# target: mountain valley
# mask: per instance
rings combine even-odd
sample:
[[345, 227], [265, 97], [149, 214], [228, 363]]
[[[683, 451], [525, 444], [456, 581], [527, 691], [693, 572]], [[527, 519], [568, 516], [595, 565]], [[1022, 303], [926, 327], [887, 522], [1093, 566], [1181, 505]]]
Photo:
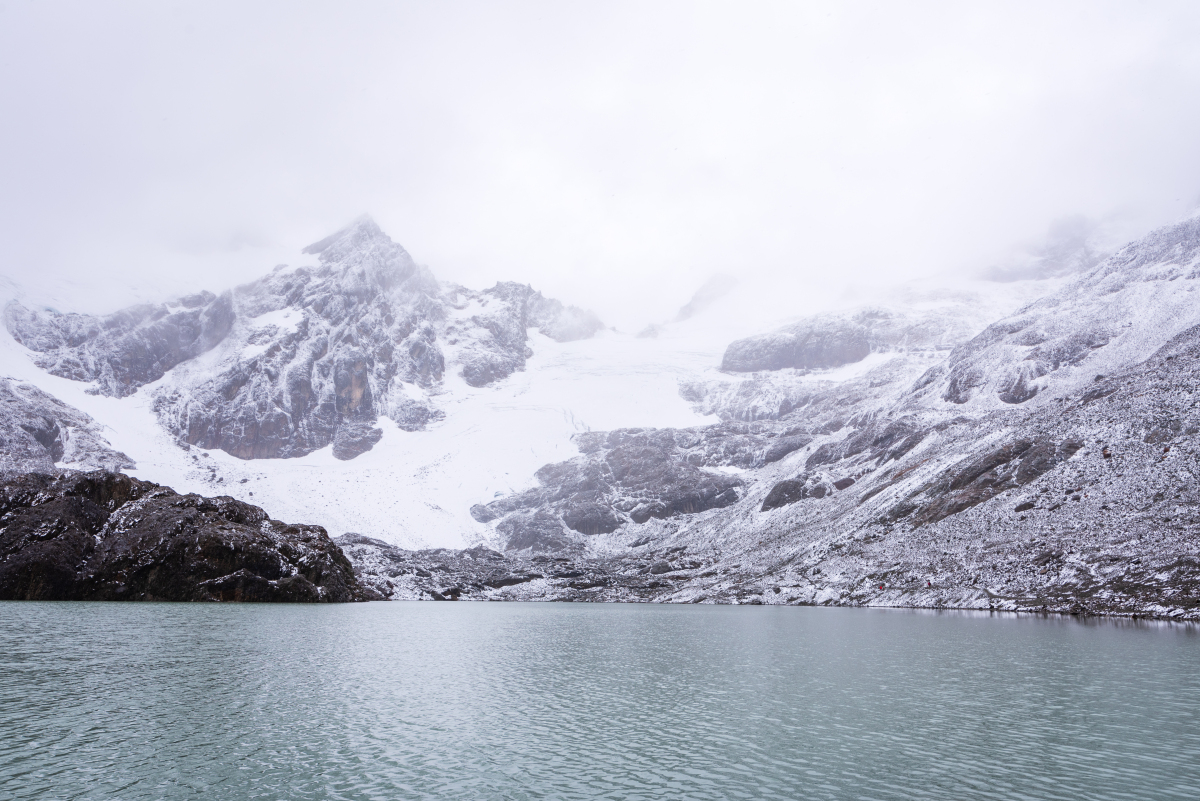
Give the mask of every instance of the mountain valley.
[[1126, 614], [1193, 619], [1200, 615], [1200, 526], [1195, 399], [1200, 355], [1200, 217], [1157, 230], [1101, 260], [1088, 257], [1071, 275], [906, 297], [785, 321], [772, 330], [739, 333], [722, 314], [718, 281], [675, 319], [638, 338], [605, 328], [596, 316], [510, 282], [479, 292], [439, 281], [366, 218], [305, 250], [317, 264], [273, 273], [236, 289], [95, 316], [8, 305], [1, 426], [8, 474], [117, 469], [188, 492], [228, 495], [332, 531], [367, 594], [387, 598], [627, 601], [903, 606]]

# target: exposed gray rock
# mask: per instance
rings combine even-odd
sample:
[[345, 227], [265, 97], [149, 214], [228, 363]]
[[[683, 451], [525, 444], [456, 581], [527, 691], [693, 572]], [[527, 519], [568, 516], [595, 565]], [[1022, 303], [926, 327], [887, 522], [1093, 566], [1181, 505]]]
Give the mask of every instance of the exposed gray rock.
[[57, 465], [83, 470], [118, 470], [135, 467], [135, 463], [124, 454], [114, 450], [100, 433], [101, 427], [89, 416], [31, 385], [0, 377], [0, 472], [53, 472]]
[[[476, 519], [485, 522], [503, 518], [496, 528], [508, 550], [558, 550], [582, 543], [582, 537], [611, 533], [627, 522], [643, 523], [648, 520], [695, 514], [737, 502], [742, 480], [707, 468], [761, 460], [764, 448], [746, 449], [747, 436], [724, 426], [699, 430], [628, 429], [605, 433], [589, 433], [576, 436], [583, 455], [570, 461], [546, 466], [536, 473], [540, 487], [471, 508]], [[563, 530], [577, 533], [574, 539]]]
[[871, 352], [867, 329], [859, 323], [833, 318], [825, 318], [819, 321], [808, 322], [771, 334], [739, 340], [729, 345], [723, 358], [721, 368], [728, 371], [748, 372], [789, 368], [808, 369], [830, 368], [860, 361]]
[[549, 553], [578, 549], [578, 544], [564, 528], [562, 519], [549, 510], [538, 509], [531, 512], [520, 512], [508, 515], [497, 526], [497, 531], [503, 539], [507, 549], [517, 551], [526, 550]]
[[36, 363], [52, 374], [79, 381], [96, 382], [96, 392], [121, 397], [134, 393], [140, 386], [159, 379], [177, 364], [211, 350], [230, 332], [234, 318], [231, 292], [216, 296], [208, 291], [178, 299], [174, 304], [144, 304], [102, 317], [77, 314], [63, 314], [51, 309], [30, 310], [14, 300], [5, 310], [6, 325], [16, 341], [37, 353]]
[[[586, 594], [549, 581], [523, 585], [518, 598], [920, 606], [1142, 615], [1200, 620], [1200, 404], [1194, 391], [1200, 382], [1200, 219], [1165, 229], [1123, 250], [1080, 280], [988, 328], [917, 380], [903, 381], [918, 362], [899, 352], [891, 379], [876, 381], [868, 372], [843, 382], [807, 380], [804, 387], [772, 375], [683, 388], [700, 408], [725, 410], [726, 423], [705, 428], [591, 433], [576, 437], [583, 457], [539, 470], [537, 489], [477, 507], [493, 520], [597, 506], [611, 510], [620, 523], [580, 538], [564, 567], [587, 576]], [[698, 512], [669, 515], [669, 500], [703, 484], [717, 465], [741, 468], [734, 501]], [[617, 463], [671, 467], [640, 470], [641, 482], [617, 482]], [[695, 554], [695, 567], [681, 567], [674, 550]], [[1024, 385], [1011, 381], [1006, 366], [1023, 369]], [[621, 456], [627, 439], [635, 452], [660, 455]], [[695, 473], [672, 472], [680, 463], [696, 466]]]
[[1187, 286], [1177, 281], [1193, 282], [1200, 276], [1200, 218], [1194, 217], [1176, 225], [1167, 226], [1122, 249], [1056, 293], [1036, 301], [1016, 314], [993, 323], [977, 336], [955, 348], [946, 363], [930, 369], [913, 387], [946, 402], [989, 408], [1002, 404], [1020, 405], [1028, 402], [1053, 383], [1060, 389], [1080, 389], [1098, 373], [1144, 360], [1162, 341], [1200, 322], [1200, 308]]
[[[907, 412], [825, 438], [827, 456], [814, 470], [799, 472], [805, 452], [742, 473], [744, 498], [706, 513], [623, 522], [614, 532], [578, 537], [573, 546], [537, 556], [537, 541], [480, 565], [460, 552], [399, 552], [380, 543], [346, 549], [364, 581], [398, 598], [817, 604], [945, 607], [1200, 619], [1200, 495], [1193, 477], [1200, 474], [1200, 412], [1193, 391], [1200, 383], [1200, 330], [1200, 325], [1166, 342], [1149, 360], [1112, 372], [1086, 391], [1038, 408], [1006, 407], [974, 416]], [[654, 445], [659, 450], [681, 435], [697, 449], [704, 430], [583, 434], [578, 440], [585, 457], [543, 469], [540, 489], [478, 507], [502, 523], [539, 517], [560, 538], [568, 531], [554, 510], [573, 497], [606, 499], [619, 494], [601, 462], [621, 444]], [[769, 442], [772, 429], [795, 420], [743, 428], [740, 436]], [[624, 497], [610, 507], [624, 514]], [[824, 448], [819, 437], [807, 449]]]
[[[372, 424], [380, 414], [395, 413], [406, 428], [435, 416], [407, 395], [414, 388], [431, 387], [442, 379], [446, 361], [437, 343], [436, 322], [445, 317], [436, 280], [366, 217], [346, 229], [304, 250], [319, 257], [320, 267], [277, 271], [235, 292], [240, 319], [239, 340], [246, 343], [215, 375], [202, 369], [155, 394], [155, 409], [162, 423], [184, 442], [204, 448], [219, 448], [243, 459], [299, 456], [334, 442], [339, 458], [353, 458], [379, 440]], [[289, 322], [257, 322], [283, 318]]]
[[858, 362], [873, 352], [916, 351], [934, 351], [947, 350], [977, 332], [970, 314], [961, 309], [954, 313], [902, 311], [880, 308], [867, 308], [852, 313], [824, 315], [808, 318], [777, 331], [736, 341], [729, 345], [723, 357], [721, 369], [734, 372], [774, 371], [789, 368], [812, 370], [834, 368]]
[[[347, 228], [304, 249], [319, 265], [289, 269], [282, 265], [267, 276], [219, 297], [204, 293], [169, 304], [135, 307], [104, 318], [27, 309], [14, 303], [5, 311], [8, 327], [18, 341], [36, 352], [38, 364], [60, 376], [95, 383], [96, 392], [125, 396], [174, 370], [171, 379], [154, 393], [154, 408], [162, 425], [185, 444], [224, 451], [243, 459], [296, 457], [333, 444], [338, 458], [354, 458], [379, 440], [373, 424], [381, 416], [391, 417], [402, 430], [415, 431], [445, 416], [435, 403], [447, 370], [456, 370], [472, 386], [483, 387], [523, 369], [530, 354], [527, 332], [531, 327], [560, 342], [590, 337], [603, 326], [592, 313], [566, 306], [518, 283], [501, 283], [481, 293], [439, 282], [365, 216]], [[200, 364], [194, 358], [215, 349]]]
[[767, 495], [762, 504], [759, 511], [767, 511], [793, 503], [808, 497], [806, 481], [802, 479], [786, 479], [777, 483]]
[[711, 553], [683, 558], [683, 549], [646, 550], [637, 556], [614, 559], [584, 557], [578, 552], [535, 555], [502, 554], [482, 546], [461, 550], [437, 549], [416, 551], [401, 549], [381, 541], [356, 534], [348, 534], [335, 540], [350, 560], [361, 584], [388, 599], [450, 601], [485, 600], [628, 601], [652, 599], [702, 573], [714, 561]]
[[349, 460], [370, 450], [382, 437], [382, 431], [369, 423], [361, 422], [351, 422], [340, 426], [333, 440], [332, 455], [339, 460]]

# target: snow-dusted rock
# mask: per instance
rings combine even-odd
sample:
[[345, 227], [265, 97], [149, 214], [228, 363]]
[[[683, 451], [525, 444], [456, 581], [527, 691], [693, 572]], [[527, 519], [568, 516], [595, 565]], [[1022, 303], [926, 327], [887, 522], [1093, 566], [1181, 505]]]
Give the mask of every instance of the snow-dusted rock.
[[692, 514], [730, 505], [738, 500], [742, 479], [719, 468], [738, 468], [764, 461], [767, 450], [746, 426], [724, 425], [701, 429], [668, 430], [638, 429], [576, 435], [582, 455], [570, 461], [546, 466], [537, 472], [538, 487], [471, 508], [474, 516], [483, 523], [501, 518], [497, 528], [508, 550], [558, 551], [582, 543], [584, 537], [610, 533], [623, 525]]
[[14, 302], [6, 311], [6, 321], [15, 339], [37, 353], [37, 364], [57, 375], [94, 383], [95, 392], [121, 397], [164, 378], [154, 389], [154, 408], [162, 425], [183, 443], [223, 451], [244, 459], [295, 457], [333, 444], [336, 457], [350, 460], [379, 441], [378, 417], [389, 417], [403, 430], [416, 431], [445, 415], [437, 404], [448, 371], [456, 372], [468, 385], [481, 388], [523, 369], [530, 354], [527, 332], [531, 327], [560, 342], [590, 337], [603, 326], [593, 314], [546, 298], [526, 285], [504, 282], [482, 292], [440, 282], [365, 216], [347, 228], [304, 249], [319, 264], [290, 270], [283, 265], [267, 276], [217, 297], [205, 292], [167, 305], [135, 307], [104, 318], [30, 310]]
[[778, 331], [736, 341], [729, 345], [722, 360], [722, 369], [733, 372], [771, 371], [792, 368], [803, 370], [829, 369], [859, 362], [872, 353], [900, 351], [934, 351], [947, 350], [973, 334], [973, 322], [969, 317], [942, 309], [922, 311], [867, 308], [852, 313], [824, 315], [806, 319]]
[[[571, 505], [602, 501], [619, 522], [581, 538], [579, 551], [566, 557], [578, 564], [602, 558], [615, 576], [661, 564], [650, 556], [678, 549], [697, 556], [695, 569], [663, 569], [655, 586], [611, 581], [591, 598], [616, 600], [633, 596], [658, 601], [864, 604], [1120, 613], [1200, 618], [1200, 413], [1194, 393], [1200, 382], [1199, 221], [1195, 219], [1132, 243], [1083, 277], [981, 332], [914, 381], [920, 360], [900, 349], [891, 358], [892, 381], [867, 378], [878, 366], [806, 375], [785, 369], [747, 379], [684, 385], [685, 397], [727, 419], [757, 420], [739, 430], [736, 453], [759, 456], [723, 463], [740, 467], [736, 500], [696, 512], [638, 519], [620, 505], [630, 493], [604, 471], [609, 450], [591, 451], [607, 435], [594, 433], [578, 439], [583, 456], [539, 471], [540, 488], [478, 508], [501, 520], [555, 517], [564, 524]], [[707, 428], [652, 432], [656, 441], [673, 442], [686, 463], [689, 450], [677, 440], [722, 441], [730, 424]], [[702, 475], [662, 472], [638, 488], [648, 498], [668, 487], [681, 494]], [[1038, 391], [1015, 403], [1012, 371], [1041, 363], [1027, 383]], [[543, 597], [559, 597], [563, 588], [546, 585]], [[522, 597], [537, 597], [532, 583]], [[961, 378], [973, 369], [979, 381]]]
[[82, 470], [117, 470], [135, 467], [133, 461], [124, 454], [114, 450], [100, 432], [102, 427], [86, 414], [62, 402], [34, 386], [0, 377], [0, 472], [52, 472], [59, 466]]
[[120, 397], [132, 394], [142, 385], [158, 380], [175, 365], [211, 350], [228, 334], [233, 323], [232, 296], [227, 292], [217, 297], [209, 292], [201, 292], [167, 304], [144, 304], [102, 317], [77, 314], [63, 314], [53, 310], [31, 310], [14, 301], [5, 310], [5, 322], [14, 339], [38, 354], [37, 364], [52, 374], [75, 380], [95, 382], [95, 390], [102, 394]]
[[956, 348], [946, 363], [932, 368], [917, 384], [924, 395], [957, 404], [969, 404], [982, 408], [1025, 403], [1052, 385], [1059, 391], [1082, 387], [1099, 375], [1145, 359], [1168, 338], [1200, 322], [1200, 301], [1195, 294], [1200, 272], [1200, 216], [1160, 229], [1125, 247], [1060, 290], [989, 326], [978, 336]]

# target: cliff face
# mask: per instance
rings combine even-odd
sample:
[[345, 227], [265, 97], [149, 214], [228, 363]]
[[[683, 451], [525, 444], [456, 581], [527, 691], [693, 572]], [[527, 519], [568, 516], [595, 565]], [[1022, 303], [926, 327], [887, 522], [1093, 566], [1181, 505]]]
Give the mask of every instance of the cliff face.
[[249, 459], [301, 456], [332, 443], [335, 457], [348, 460], [372, 448], [381, 435], [374, 423], [383, 415], [405, 430], [417, 430], [444, 415], [437, 402], [449, 373], [473, 387], [483, 387], [523, 369], [530, 354], [526, 331], [535, 327], [558, 342], [589, 337], [602, 327], [594, 315], [546, 298], [526, 285], [505, 282], [481, 292], [439, 282], [366, 217], [304, 250], [319, 262], [317, 266], [282, 269], [218, 297], [206, 292], [169, 304], [136, 307], [105, 317], [32, 311], [14, 302], [6, 311], [6, 322], [15, 339], [37, 353], [37, 363], [55, 375], [94, 383], [93, 391], [122, 398], [155, 381], [154, 408], [162, 425], [184, 443]]
[[360, 587], [346, 558], [321, 527], [286, 524], [270, 519], [260, 508], [231, 499], [176, 494], [173, 490], [116, 473], [95, 472], [49, 475], [33, 473], [7, 478], [0, 486], [0, 600], [104, 600], [335, 602], [366, 600], [374, 594]]

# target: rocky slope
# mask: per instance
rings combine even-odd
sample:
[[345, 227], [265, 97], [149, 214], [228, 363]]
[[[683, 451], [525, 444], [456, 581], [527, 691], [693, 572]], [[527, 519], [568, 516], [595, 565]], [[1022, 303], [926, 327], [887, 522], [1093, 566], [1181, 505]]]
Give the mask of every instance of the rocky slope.
[[170, 489], [111, 472], [10, 475], [0, 483], [0, 600], [100, 600], [342, 602], [378, 597], [358, 583], [346, 558], [321, 527], [285, 524], [269, 518], [260, 508], [225, 497], [213, 498], [178, 494]]
[[[1200, 418], [1192, 392], [1200, 381], [1200, 304], [1194, 291], [1200, 272], [1200, 219], [1191, 219], [1131, 244], [1059, 291], [992, 325], [919, 373], [911, 352], [877, 353], [897, 346], [892, 320], [861, 348], [834, 358], [862, 365], [846, 379], [798, 382], [794, 366], [782, 382], [765, 372], [726, 388], [684, 387], [696, 403], [723, 411], [729, 422], [703, 429], [618, 431], [577, 436], [581, 456], [537, 471], [538, 487], [475, 507], [476, 518], [491, 521], [514, 575], [540, 575], [499, 588], [444, 559], [441, 583], [459, 587], [458, 596], [903, 605], [1131, 613], [1193, 618], [1200, 615], [1200, 517], [1196, 517]], [[851, 324], [871, 330], [865, 319], [823, 317], [799, 325], [822, 342], [839, 342]], [[377, 554], [357, 560], [365, 575], [382, 575]]]
[[49, 472], [60, 466], [80, 470], [118, 470], [135, 467], [134, 463], [124, 454], [114, 450], [101, 434], [101, 427], [92, 418], [32, 385], [0, 377], [0, 472]]
[[602, 327], [593, 315], [542, 296], [527, 286], [505, 282], [480, 292], [439, 282], [366, 217], [304, 250], [319, 263], [296, 269], [278, 268], [270, 275], [217, 297], [205, 292], [170, 304], [137, 307], [104, 317], [30, 310], [15, 302], [6, 309], [6, 323], [15, 340], [37, 353], [38, 364], [55, 375], [93, 383], [94, 392], [121, 397], [154, 382], [154, 408], [162, 425], [186, 444], [222, 450], [243, 459], [298, 457], [332, 444], [335, 457], [348, 460], [374, 447], [381, 435], [375, 423], [383, 415], [405, 430], [417, 430], [443, 414], [436, 403], [449, 371], [472, 387], [485, 386], [523, 369], [530, 354], [527, 333], [531, 327], [559, 342], [589, 337]]
[[64, 314], [49, 309], [30, 310], [18, 303], [10, 304], [5, 313], [7, 327], [16, 340], [39, 354], [37, 364], [52, 374], [78, 381], [95, 382], [95, 392], [120, 397], [130, 395], [143, 385], [157, 380], [177, 364], [211, 350], [230, 332], [234, 319], [231, 293], [217, 297], [207, 291], [166, 304], [148, 304], [132, 307], [107, 316]]

